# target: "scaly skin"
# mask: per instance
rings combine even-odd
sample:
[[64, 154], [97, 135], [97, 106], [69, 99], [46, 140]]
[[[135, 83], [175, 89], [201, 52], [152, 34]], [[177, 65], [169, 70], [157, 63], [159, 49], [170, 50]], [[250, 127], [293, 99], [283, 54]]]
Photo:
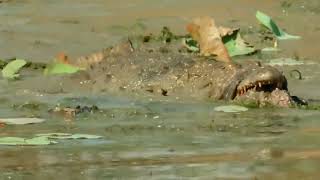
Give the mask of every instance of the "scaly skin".
[[129, 42], [127, 42], [88, 57], [80, 58], [74, 63], [88, 68], [88, 82], [93, 91], [101, 91], [116, 92], [121, 91], [131, 93], [142, 93], [183, 98], [188, 97], [199, 99], [230, 100], [236, 99], [241, 101], [246, 100], [254, 101], [261, 105], [270, 104], [287, 107], [293, 104], [293, 101], [287, 90], [287, 80], [280, 71], [273, 67], [258, 63], [232, 64], [225, 63], [206, 58], [202, 58], [192, 54], [179, 52], [176, 45], [168, 44], [155, 45], [148, 43], [142, 45], [134, 50]]

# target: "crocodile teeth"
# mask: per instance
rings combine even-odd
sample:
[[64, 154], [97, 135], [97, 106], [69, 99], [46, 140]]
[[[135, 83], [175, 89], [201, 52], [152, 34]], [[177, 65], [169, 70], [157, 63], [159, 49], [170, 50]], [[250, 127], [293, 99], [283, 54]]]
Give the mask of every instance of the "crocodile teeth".
[[262, 84], [261, 86], [261, 82], [258, 83], [258, 84], [261, 89]]

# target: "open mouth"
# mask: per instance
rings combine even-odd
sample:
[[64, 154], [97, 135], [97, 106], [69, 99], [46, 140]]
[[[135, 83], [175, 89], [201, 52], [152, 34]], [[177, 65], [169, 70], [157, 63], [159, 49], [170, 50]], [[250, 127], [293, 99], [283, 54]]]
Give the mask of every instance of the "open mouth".
[[243, 85], [240, 85], [237, 87], [236, 96], [241, 96], [245, 94], [249, 91], [264, 92], [271, 92], [276, 89], [282, 89], [283, 85], [280, 83], [269, 80], [264, 80], [266, 81], [256, 81], [256, 82]]
[[281, 72], [274, 68], [267, 66], [262, 67], [262, 66], [258, 68], [253, 70], [247, 71], [247, 73], [237, 86], [234, 95], [237, 96], [241, 96], [245, 95], [249, 92], [257, 92], [261, 93], [261, 92], [266, 94], [274, 92], [276, 90], [287, 90], [287, 81], [285, 77]]
[[293, 102], [291, 97], [287, 90], [287, 82], [285, 78], [283, 77], [284, 78], [266, 80], [252, 81], [245, 80], [244, 82], [240, 82], [236, 89], [236, 95], [235, 99], [244, 102], [253, 102], [257, 104], [257, 105], [261, 107], [267, 105], [272, 105], [284, 107], [289, 107], [292, 103]]

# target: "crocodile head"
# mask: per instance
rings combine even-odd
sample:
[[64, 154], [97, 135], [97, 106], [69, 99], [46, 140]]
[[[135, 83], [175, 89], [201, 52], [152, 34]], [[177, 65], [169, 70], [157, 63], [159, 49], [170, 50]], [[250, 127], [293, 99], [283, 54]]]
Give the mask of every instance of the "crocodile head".
[[258, 63], [247, 65], [243, 65], [238, 69], [239, 73], [235, 77], [236, 81], [235, 85], [231, 85], [227, 92], [231, 92], [230, 98], [235, 100], [244, 101], [253, 101], [257, 103], [262, 106], [268, 104], [287, 107], [293, 105], [294, 102], [290, 95], [288, 91], [287, 85], [287, 81], [285, 77], [282, 72], [275, 68], [267, 65], [262, 65]]

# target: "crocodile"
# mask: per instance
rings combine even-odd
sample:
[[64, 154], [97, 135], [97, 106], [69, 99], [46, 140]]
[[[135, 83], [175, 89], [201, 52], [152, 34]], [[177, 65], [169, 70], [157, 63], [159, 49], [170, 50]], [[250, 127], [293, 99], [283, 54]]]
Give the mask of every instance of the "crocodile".
[[81, 73], [83, 78], [80, 84], [95, 92], [101, 92], [126, 93], [179, 98], [187, 98], [207, 100], [229, 100], [245, 102], [254, 102], [260, 106], [271, 104], [277, 106], [288, 107], [297, 104], [297, 99], [289, 94], [286, 78], [281, 71], [268, 65], [265, 65], [257, 61], [246, 61], [242, 63], [229, 63], [216, 61], [213, 57], [202, 57], [194, 53], [191, 53], [173, 43], [143, 43], [136, 47], [129, 40], [112, 47], [91, 55], [79, 58], [70, 63], [87, 69]]

